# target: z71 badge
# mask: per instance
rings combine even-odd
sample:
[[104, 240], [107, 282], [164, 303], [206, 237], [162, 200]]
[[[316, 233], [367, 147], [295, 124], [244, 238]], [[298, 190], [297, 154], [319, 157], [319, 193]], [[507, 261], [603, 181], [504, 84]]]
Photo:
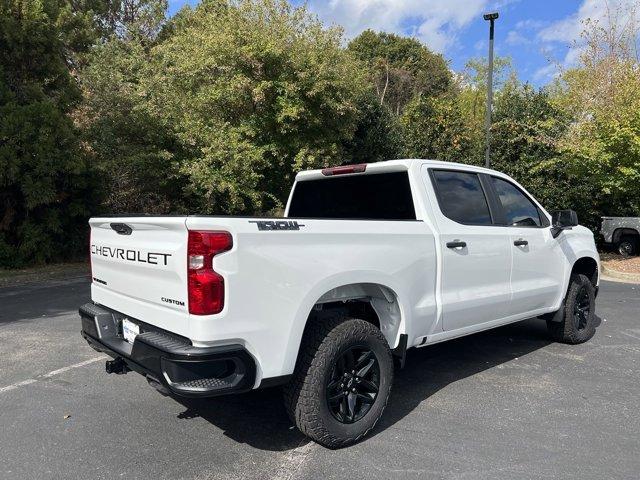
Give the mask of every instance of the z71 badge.
[[263, 231], [264, 230], [282, 231], [283, 230], [300, 230], [300, 228], [305, 226], [304, 224], [300, 224], [296, 221], [282, 220], [272, 221], [274, 220], [265, 220], [263, 221], [249, 221], [249, 223], [253, 223], [257, 224], [259, 230]]

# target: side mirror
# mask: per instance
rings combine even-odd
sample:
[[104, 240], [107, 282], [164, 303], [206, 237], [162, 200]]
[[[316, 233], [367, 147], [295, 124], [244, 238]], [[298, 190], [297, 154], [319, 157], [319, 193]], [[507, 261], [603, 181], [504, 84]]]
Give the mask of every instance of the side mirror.
[[577, 213], [572, 210], [558, 210], [552, 212], [552, 222], [551, 233], [555, 239], [563, 230], [568, 229], [578, 225], [578, 220]]

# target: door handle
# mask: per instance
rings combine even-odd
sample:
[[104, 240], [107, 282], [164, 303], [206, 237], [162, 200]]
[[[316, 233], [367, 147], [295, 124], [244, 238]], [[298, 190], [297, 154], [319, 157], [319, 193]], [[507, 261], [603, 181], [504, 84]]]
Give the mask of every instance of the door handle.
[[463, 248], [467, 246], [466, 242], [455, 240], [457, 241], [447, 242], [446, 244], [447, 248], [455, 249], [458, 248]]
[[513, 242], [514, 245], [519, 247], [520, 246], [526, 246], [528, 245], [528, 241], [523, 239], [520, 239]]

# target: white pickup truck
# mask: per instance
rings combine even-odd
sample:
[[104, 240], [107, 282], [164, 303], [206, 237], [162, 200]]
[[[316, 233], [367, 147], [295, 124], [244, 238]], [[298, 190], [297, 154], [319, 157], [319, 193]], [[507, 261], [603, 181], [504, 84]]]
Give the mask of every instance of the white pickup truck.
[[558, 211], [552, 216], [516, 182], [500, 172], [467, 165], [414, 159], [345, 166], [298, 173], [283, 218], [254, 218], [211, 216], [136, 216], [91, 218], [92, 302], [81, 307], [82, 334], [92, 347], [113, 357], [106, 366], [109, 373], [140, 372], [160, 392], [181, 396], [213, 396], [284, 384], [286, 408], [300, 430], [319, 443], [334, 448], [355, 442], [373, 428], [387, 404], [394, 375], [394, 359], [403, 366], [406, 349], [425, 346], [537, 316], [545, 318], [551, 335], [560, 342], [581, 343], [592, 337], [596, 328], [595, 301], [598, 286], [599, 258], [591, 231], [578, 225], [574, 211]]

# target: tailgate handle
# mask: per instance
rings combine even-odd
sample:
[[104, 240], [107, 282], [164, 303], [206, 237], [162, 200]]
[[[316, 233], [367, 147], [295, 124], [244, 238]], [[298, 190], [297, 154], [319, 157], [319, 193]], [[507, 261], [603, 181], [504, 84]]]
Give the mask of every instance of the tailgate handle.
[[110, 225], [112, 229], [121, 235], [130, 235], [132, 232], [132, 228], [126, 224], [122, 223], [111, 223]]

